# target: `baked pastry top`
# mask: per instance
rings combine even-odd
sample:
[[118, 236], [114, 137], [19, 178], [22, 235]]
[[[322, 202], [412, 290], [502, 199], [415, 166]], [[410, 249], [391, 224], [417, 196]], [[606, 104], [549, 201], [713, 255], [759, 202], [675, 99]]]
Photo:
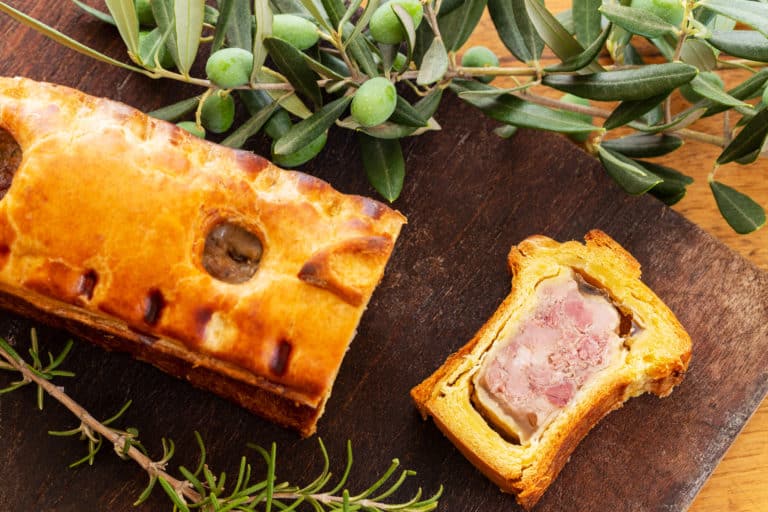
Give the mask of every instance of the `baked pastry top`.
[[513, 276], [511, 292], [476, 336], [410, 393], [424, 417], [431, 416], [440, 429], [476, 467], [504, 490], [513, 494], [525, 509], [533, 507], [562, 468], [580, 441], [601, 418], [631, 397], [648, 391], [664, 397], [681, 381], [689, 363], [692, 341], [669, 308], [640, 280], [640, 264], [607, 234], [594, 229], [585, 236], [586, 245], [575, 241], [560, 243], [540, 235], [529, 237], [509, 252], [508, 263]]
[[[362, 314], [383, 272], [405, 217], [370, 198], [342, 194], [323, 181], [301, 173], [282, 170], [253, 153], [226, 148], [195, 137], [185, 131], [120, 103], [90, 96], [69, 88], [25, 79], [0, 78], [0, 146], [11, 137], [21, 151], [0, 151], [15, 158], [16, 168], [5, 159], [12, 180], [0, 203], [0, 289], [36, 305], [122, 335], [130, 332], [157, 351], [249, 385], [318, 411], [319, 416]], [[312, 423], [292, 426], [307, 434], [315, 430]], [[276, 422], [291, 423], [277, 414], [270, 414]]]

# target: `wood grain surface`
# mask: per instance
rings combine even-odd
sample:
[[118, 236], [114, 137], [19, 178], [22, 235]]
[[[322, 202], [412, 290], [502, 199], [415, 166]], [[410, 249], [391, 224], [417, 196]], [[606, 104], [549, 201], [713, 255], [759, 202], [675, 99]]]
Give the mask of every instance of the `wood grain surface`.
[[[629, 198], [620, 193], [591, 158], [560, 137], [525, 131], [508, 143], [489, 135], [490, 122], [453, 100], [439, 114], [445, 131], [410, 141], [407, 146], [408, 180], [398, 207], [409, 217], [409, 224], [342, 369], [320, 431], [333, 456], [341, 457], [347, 436], [355, 442], [359, 474], [370, 477], [394, 456], [420, 472], [419, 481], [428, 493], [445, 483], [444, 511], [513, 510], [512, 502], [472, 469], [431, 424], [421, 422], [406, 397], [408, 390], [471, 336], [509, 290], [504, 258], [509, 246], [538, 231], [559, 239], [578, 238], [592, 226], [607, 230], [639, 258], [646, 280], [677, 313], [696, 341], [693, 367], [684, 384], [669, 398], [640, 397], [612, 415], [587, 438], [543, 501], [540, 510], [684, 510], [768, 389], [768, 278], [695, 226], [651, 198]], [[128, 397], [136, 400], [125, 421], [142, 429], [142, 437], [156, 453], [162, 435], [173, 437], [180, 445], [180, 463], [194, 465], [192, 430], [197, 429], [210, 444], [212, 465], [232, 469], [247, 442], [280, 443], [283, 478], [305, 478], [320, 468], [314, 440], [304, 440], [268, 424], [231, 405], [128, 358], [78, 343], [69, 364], [80, 376], [65, 388], [98, 416], [108, 416]], [[44, 431], [73, 427], [75, 422], [53, 403], [42, 414], [33, 409], [31, 391], [0, 399], [0, 467], [4, 468], [0, 489], [0, 510], [129, 510], [145, 478], [133, 466], [105, 453], [94, 468], [67, 471], [66, 464], [81, 455], [79, 443], [49, 438]], [[150, 110], [173, 97], [163, 84], [95, 63], [68, 51], [0, 17], [0, 74], [19, 74], [66, 84]], [[768, 508], [768, 406], [762, 405], [690, 508], [694, 511], [759, 511]], [[677, 210], [764, 269], [768, 269], [768, 231], [742, 237], [734, 235], [718, 215], [705, 180], [718, 151], [694, 142], [663, 161], [694, 176], [698, 180]], [[121, 55], [112, 30], [81, 15], [68, 3], [51, 10], [49, 1], [37, 0], [11, 3], [114, 55]], [[373, 194], [362, 175], [353, 140], [336, 131], [329, 151], [309, 169], [345, 192]], [[768, 206], [767, 166], [763, 161], [749, 168], [725, 167], [721, 179]], [[25, 337], [29, 323], [8, 315], [0, 323], [0, 333], [19, 340]], [[469, 44], [487, 44], [507, 56], [486, 19]], [[67, 338], [59, 331], [45, 330], [42, 337], [50, 347]], [[700, 124], [699, 129], [718, 133], [722, 119]], [[726, 75], [727, 84], [741, 78], [736, 73]], [[161, 500], [145, 509], [157, 510]]]

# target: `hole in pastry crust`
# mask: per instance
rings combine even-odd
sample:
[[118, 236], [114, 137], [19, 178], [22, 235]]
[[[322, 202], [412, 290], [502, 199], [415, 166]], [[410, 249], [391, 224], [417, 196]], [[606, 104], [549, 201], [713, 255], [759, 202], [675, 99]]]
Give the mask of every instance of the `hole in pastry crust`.
[[12, 183], [14, 175], [22, 160], [22, 151], [19, 145], [13, 136], [7, 131], [0, 127], [0, 199], [4, 198]]
[[160, 317], [165, 304], [164, 298], [161, 292], [156, 289], [151, 289], [144, 301], [144, 316], [143, 318], [145, 323], [152, 326], [156, 325]]
[[94, 270], [90, 269], [81, 276], [78, 285], [78, 294], [83, 296], [89, 300], [93, 299], [93, 293], [96, 285], [98, 281], [98, 273]]
[[231, 222], [222, 222], [212, 227], [206, 238], [202, 258], [203, 267], [212, 277], [228, 283], [237, 284], [248, 281], [256, 272], [263, 253], [263, 246], [258, 236], [239, 225]]
[[292, 350], [292, 344], [285, 340], [281, 340], [276, 349], [270, 362], [270, 369], [272, 373], [278, 376], [284, 375], [287, 369], [289, 360]]

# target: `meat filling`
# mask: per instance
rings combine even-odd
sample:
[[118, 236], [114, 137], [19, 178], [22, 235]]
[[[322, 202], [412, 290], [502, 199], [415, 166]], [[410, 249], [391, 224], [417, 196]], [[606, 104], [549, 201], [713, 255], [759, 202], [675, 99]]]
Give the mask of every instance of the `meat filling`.
[[492, 348], [474, 379], [474, 402], [494, 424], [522, 443], [527, 442], [545, 428], [594, 374], [618, 361], [623, 341], [619, 334], [621, 318], [615, 306], [598, 290], [593, 294], [580, 281], [580, 277], [570, 272], [540, 282], [536, 289], [534, 309], [521, 321], [515, 332], [505, 340]]

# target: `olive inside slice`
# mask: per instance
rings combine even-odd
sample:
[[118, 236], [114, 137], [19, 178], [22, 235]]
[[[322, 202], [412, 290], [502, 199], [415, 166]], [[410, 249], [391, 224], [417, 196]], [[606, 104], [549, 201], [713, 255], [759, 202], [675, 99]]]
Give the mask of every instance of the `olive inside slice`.
[[256, 272], [263, 253], [263, 246], [258, 236], [241, 226], [231, 222], [223, 222], [214, 226], [206, 237], [202, 259], [203, 268], [213, 277], [226, 283], [238, 284], [248, 281]]

